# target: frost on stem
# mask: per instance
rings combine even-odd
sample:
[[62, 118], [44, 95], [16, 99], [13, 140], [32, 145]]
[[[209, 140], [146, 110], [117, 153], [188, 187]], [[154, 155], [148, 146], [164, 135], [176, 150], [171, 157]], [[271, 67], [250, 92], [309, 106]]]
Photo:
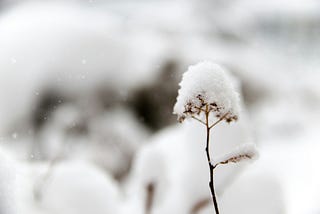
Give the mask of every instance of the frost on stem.
[[187, 71], [183, 75], [182, 81], [180, 83], [179, 95], [178, 95], [176, 104], [175, 104], [173, 113], [178, 115], [178, 119], [181, 123], [187, 118], [196, 118], [202, 121], [206, 111], [211, 112], [214, 116], [227, 122], [235, 121], [238, 119], [239, 109], [239, 94], [235, 91], [229, 74], [217, 64], [205, 61], [189, 67]]
[[250, 143], [240, 146], [231, 152], [221, 156], [215, 159], [210, 163], [215, 167], [221, 164], [236, 163], [245, 160], [253, 160], [257, 158], [258, 156], [258, 152], [256, 148], [255, 144]]

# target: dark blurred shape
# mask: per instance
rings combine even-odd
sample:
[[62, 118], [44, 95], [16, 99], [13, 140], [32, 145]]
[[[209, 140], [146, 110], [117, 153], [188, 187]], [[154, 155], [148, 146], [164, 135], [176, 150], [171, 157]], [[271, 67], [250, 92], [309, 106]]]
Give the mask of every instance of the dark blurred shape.
[[139, 118], [149, 127], [153, 130], [158, 130], [169, 124], [173, 123], [175, 120], [175, 116], [172, 115], [172, 107], [174, 104], [176, 99], [178, 87], [178, 82], [177, 78], [178, 70], [178, 62], [171, 60], [166, 62], [161, 69], [161, 72], [153, 84], [142, 88], [134, 92], [133, 99], [129, 101], [133, 107], [134, 111]]
[[263, 82], [254, 79], [254, 78], [249, 75], [247, 75], [245, 71], [230, 63], [229, 62], [226, 66], [232, 73], [240, 82], [240, 89], [239, 89], [242, 95], [243, 101], [246, 107], [249, 107], [267, 98], [269, 94], [267, 87], [268, 86], [265, 86]]
[[244, 103], [248, 106], [250, 106], [262, 100], [268, 96], [267, 91], [262, 87], [264, 86], [259, 87], [259, 86], [255, 84], [251, 84], [249, 81], [242, 79], [242, 85], [241, 90], [243, 95]]
[[220, 28], [215, 32], [213, 37], [215, 36], [223, 42], [238, 44], [242, 44], [246, 43], [246, 42], [245, 38], [241, 37], [240, 35], [235, 33], [236, 32], [232, 32], [227, 29]]
[[52, 114], [61, 104], [65, 103], [65, 99], [62, 95], [52, 90], [50, 90], [43, 93], [43, 94], [38, 101], [34, 110], [32, 113], [32, 123], [35, 129], [35, 131], [39, 131], [44, 124], [45, 124]]
[[96, 103], [97, 103], [104, 109], [109, 109], [115, 106], [120, 105], [124, 105], [126, 104], [122, 102], [126, 100], [126, 98], [120, 91], [115, 89], [111, 87], [100, 87], [99, 89], [98, 87], [95, 95], [96, 97]]

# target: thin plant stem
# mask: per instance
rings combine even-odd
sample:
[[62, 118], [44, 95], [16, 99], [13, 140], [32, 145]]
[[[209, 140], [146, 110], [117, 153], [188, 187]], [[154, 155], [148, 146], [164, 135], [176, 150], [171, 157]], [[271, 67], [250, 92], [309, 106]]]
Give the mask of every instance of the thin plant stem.
[[[223, 120], [228, 114], [227, 112], [226, 114], [225, 114], [218, 120], [210, 126], [209, 125], [209, 129], [213, 128], [213, 127]], [[209, 124], [209, 122], [206, 123]], [[208, 112], [208, 114], [209, 114], [209, 113]]]
[[205, 125], [207, 124], [198, 118], [194, 116], [191, 116], [191, 117], [204, 125]]
[[[210, 129], [214, 126], [209, 126], [209, 113], [208, 106], [206, 106], [206, 110], [205, 114], [206, 118], [206, 134], [207, 132], [206, 141], [206, 154], [209, 166], [210, 174], [210, 179], [209, 186], [211, 193], [214, 206], [215, 212], [217, 214], [219, 214], [219, 210], [216, 196], [214, 186], [213, 177], [213, 173], [214, 167], [211, 162], [210, 151], [209, 153], [210, 143]], [[216, 123], [221, 121], [223, 118], [216, 122]]]

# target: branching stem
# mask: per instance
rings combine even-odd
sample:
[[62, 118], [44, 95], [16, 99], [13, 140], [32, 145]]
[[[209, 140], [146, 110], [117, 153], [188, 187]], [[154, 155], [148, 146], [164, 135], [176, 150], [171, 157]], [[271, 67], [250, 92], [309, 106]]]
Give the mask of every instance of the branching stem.
[[194, 116], [191, 117], [204, 125], [205, 125], [207, 124], [198, 118]]
[[[213, 128], [213, 127], [223, 120], [228, 114], [227, 112], [226, 114], [224, 114], [221, 118], [211, 125], [210, 124], [209, 129]], [[206, 123], [209, 124], [209, 122]], [[209, 115], [209, 112], [208, 113]]]
[[198, 118], [194, 116], [191, 117], [196, 120], [202, 124], [206, 126], [206, 149], [205, 149], [208, 162], [209, 165], [210, 175], [209, 187], [211, 192], [213, 202], [215, 211], [216, 214], [219, 214], [219, 210], [216, 196], [215, 191], [213, 177], [213, 173], [214, 169], [218, 166], [218, 164], [214, 165], [211, 163], [210, 150], [210, 130], [219, 123], [223, 120], [224, 120], [228, 113], [225, 114], [218, 120], [211, 125], [210, 126], [209, 119], [210, 110], [208, 105], [206, 105], [206, 109], [199, 108], [199, 110], [204, 112], [205, 114], [205, 122]]
[[211, 193], [215, 211], [216, 214], [219, 214], [219, 210], [216, 196], [214, 187], [213, 176], [213, 171], [215, 167], [213, 166], [211, 162], [210, 151], [210, 129], [215, 125], [221, 121], [222, 121], [225, 116], [223, 117], [215, 123], [213, 125], [209, 126], [209, 113], [210, 113], [208, 109], [209, 109], [207, 105], [205, 114], [206, 118], [206, 134], [207, 132], [206, 141], [206, 153], [209, 166], [210, 173], [210, 177], [209, 186]]

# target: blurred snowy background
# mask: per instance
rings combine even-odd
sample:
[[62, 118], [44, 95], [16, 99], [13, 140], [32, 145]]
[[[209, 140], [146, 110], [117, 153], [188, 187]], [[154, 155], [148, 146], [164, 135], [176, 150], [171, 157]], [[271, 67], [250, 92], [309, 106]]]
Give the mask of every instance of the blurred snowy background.
[[320, 2], [315, 0], [272, 0], [266, 1], [244, 0], [117, 0], [75, 0], [53, 1], [0, 0], [0, 214], [7, 214], [174, 214], [206, 214], [213, 213], [208, 185], [208, 171], [204, 150], [205, 130], [195, 122], [178, 124], [172, 110], [177, 95], [178, 83], [189, 65], [207, 59], [216, 61], [229, 69], [240, 82], [239, 89], [243, 96], [243, 111], [239, 122], [232, 124], [220, 124], [212, 133], [212, 152], [216, 156], [248, 141], [257, 143], [260, 153], [260, 159], [253, 163], [220, 167], [216, 172], [216, 183], [220, 208], [222, 214], [320, 214], [320, 133]]

